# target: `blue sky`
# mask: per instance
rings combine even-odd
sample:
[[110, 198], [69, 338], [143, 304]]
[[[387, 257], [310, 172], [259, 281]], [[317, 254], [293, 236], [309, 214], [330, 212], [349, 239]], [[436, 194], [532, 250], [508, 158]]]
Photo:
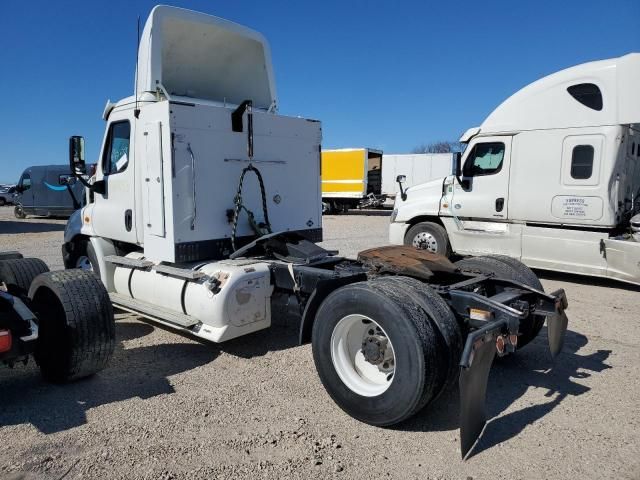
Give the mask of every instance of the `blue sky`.
[[[436, 1], [236, 1], [174, 0], [171, 4], [224, 17], [263, 32], [271, 44], [281, 113], [322, 119], [325, 147], [372, 146], [390, 153], [407, 152], [419, 144], [441, 139], [455, 139], [467, 128], [479, 124], [496, 105], [519, 88], [544, 75], [578, 63], [640, 51], [640, 0]], [[19, 1], [0, 1], [0, 181], [15, 181], [27, 165], [67, 162], [67, 137], [78, 133], [86, 137], [89, 161], [97, 158], [104, 126], [101, 115], [105, 102], [133, 94], [137, 15], [144, 21], [155, 1]]]

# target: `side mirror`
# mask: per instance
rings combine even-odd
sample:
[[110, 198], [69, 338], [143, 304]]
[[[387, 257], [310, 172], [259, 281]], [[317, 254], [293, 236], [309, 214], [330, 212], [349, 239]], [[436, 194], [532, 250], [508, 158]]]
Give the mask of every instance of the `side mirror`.
[[457, 151], [454, 155], [452, 174], [453, 174], [458, 182], [464, 190], [468, 190], [470, 187], [470, 181], [462, 178], [462, 153]]
[[453, 172], [451, 173], [457, 177], [461, 177], [461, 156], [462, 156], [461, 152], [456, 152], [454, 155], [453, 168]]
[[71, 170], [74, 175], [82, 175], [86, 173], [85, 153], [84, 138], [81, 136], [72, 136], [69, 140], [69, 162]]
[[[86, 170], [84, 140], [83, 136], [71, 136], [69, 140], [69, 163], [72, 175], [86, 187], [93, 192], [103, 194], [106, 192], [105, 183], [103, 180], [97, 181], [91, 184], [84, 178], [87, 172]], [[72, 186], [71, 179], [67, 179], [67, 184]]]
[[406, 200], [407, 196], [406, 192], [403, 185], [406, 181], [406, 176], [404, 175], [398, 175], [396, 178], [396, 182], [398, 183], [400, 190], [401, 198], [404, 202]]

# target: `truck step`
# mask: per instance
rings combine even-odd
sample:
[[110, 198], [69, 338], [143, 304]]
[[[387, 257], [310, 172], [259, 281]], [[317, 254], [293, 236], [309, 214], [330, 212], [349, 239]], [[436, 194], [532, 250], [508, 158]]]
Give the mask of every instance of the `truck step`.
[[206, 276], [204, 272], [196, 270], [186, 269], [174, 267], [166, 265], [155, 265], [153, 269], [157, 272], [163, 274], [192, 281], [200, 279]]
[[192, 327], [200, 322], [196, 319], [188, 315], [163, 308], [145, 301], [134, 299], [128, 296], [111, 292], [109, 296], [112, 303], [117, 306], [124, 309], [152, 319], [157, 319], [186, 328]]
[[148, 260], [140, 259], [136, 259], [114, 255], [104, 256], [105, 261], [113, 264], [125, 267], [132, 268], [146, 269], [154, 265], [152, 261]]

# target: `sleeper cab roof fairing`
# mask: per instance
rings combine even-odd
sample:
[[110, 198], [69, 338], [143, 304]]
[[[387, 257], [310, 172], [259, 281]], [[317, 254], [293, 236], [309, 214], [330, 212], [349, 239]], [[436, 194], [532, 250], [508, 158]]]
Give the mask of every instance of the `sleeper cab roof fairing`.
[[[620, 57], [586, 63], [565, 69], [542, 78], [526, 86], [508, 98], [493, 111], [480, 126], [483, 135], [495, 132], [610, 125], [631, 124], [640, 122], [640, 53], [631, 53]], [[586, 102], [581, 96], [583, 92], [602, 95], [599, 102]]]
[[226, 104], [237, 105], [248, 99], [252, 99], [254, 108], [274, 110], [276, 103], [276, 91], [270, 51], [267, 41], [260, 33], [230, 21], [213, 16], [180, 8], [159, 5], [153, 8], [145, 24], [140, 41], [138, 57], [136, 91], [138, 95], [144, 92], [154, 92], [159, 88], [164, 89], [167, 95], [222, 102]]

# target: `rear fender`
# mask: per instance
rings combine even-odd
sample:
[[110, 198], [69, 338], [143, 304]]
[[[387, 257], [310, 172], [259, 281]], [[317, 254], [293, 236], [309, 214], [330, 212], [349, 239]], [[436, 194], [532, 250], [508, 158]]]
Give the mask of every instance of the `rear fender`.
[[299, 335], [299, 345], [311, 342], [311, 337], [313, 325], [319, 307], [329, 294], [341, 287], [348, 284], [363, 280], [359, 275], [353, 277], [349, 277], [326, 280], [319, 281], [316, 287], [307, 300], [301, 319]]

